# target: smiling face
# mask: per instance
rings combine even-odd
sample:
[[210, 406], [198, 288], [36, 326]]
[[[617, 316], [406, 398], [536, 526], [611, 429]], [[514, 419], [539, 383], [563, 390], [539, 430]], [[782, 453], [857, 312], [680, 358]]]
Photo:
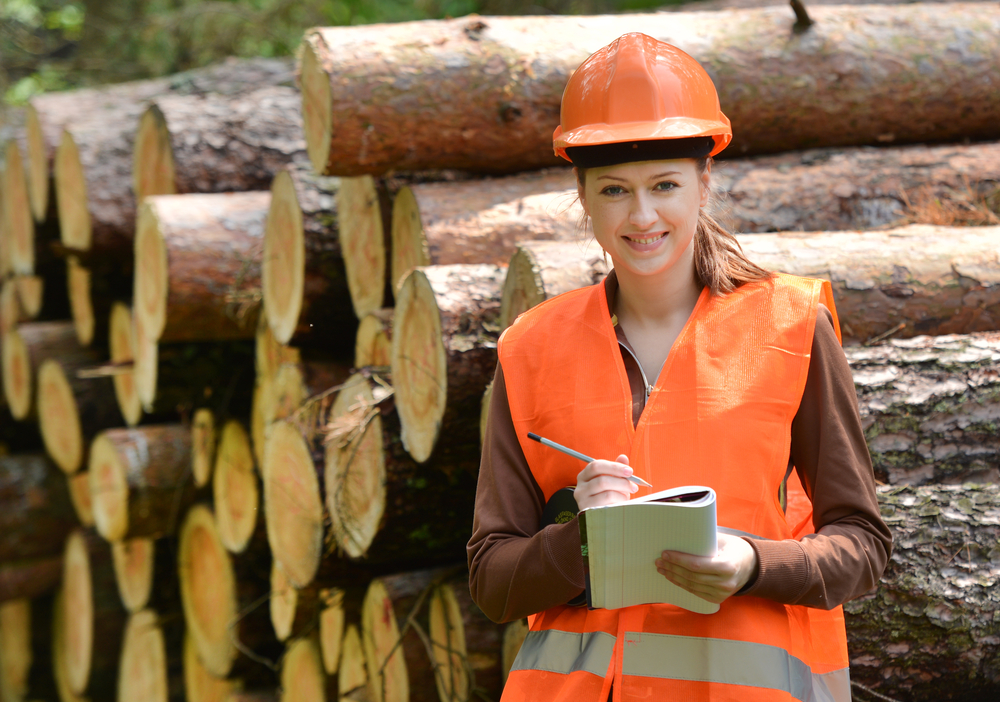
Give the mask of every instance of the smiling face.
[[580, 187], [580, 199], [591, 220], [595, 238], [612, 259], [619, 276], [668, 276], [684, 267], [684, 274], [688, 276], [694, 267], [693, 242], [700, 208], [707, 204], [709, 196], [709, 168], [699, 170], [699, 162], [693, 159], [636, 162], [588, 169]]

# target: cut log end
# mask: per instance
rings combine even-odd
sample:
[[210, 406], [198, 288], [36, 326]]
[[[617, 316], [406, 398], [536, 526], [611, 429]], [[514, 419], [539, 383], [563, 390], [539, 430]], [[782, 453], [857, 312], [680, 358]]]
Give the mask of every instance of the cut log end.
[[146, 326], [139, 323], [137, 319], [133, 316], [134, 365], [133, 370], [136, 392], [143, 409], [149, 411], [153, 408], [157, 393], [159, 354], [158, 342], [146, 334]]
[[392, 347], [392, 370], [393, 384], [396, 390], [396, 405], [402, 428], [402, 441], [410, 455], [420, 463], [429, 459], [437, 440], [446, 405], [447, 371], [446, 351], [443, 344], [440, 313], [434, 293], [428, 280], [422, 271], [416, 269], [407, 276], [399, 292], [393, 320]]
[[317, 644], [313, 638], [302, 638], [294, 641], [287, 648], [281, 664], [281, 702], [326, 702], [326, 677], [323, 669]]
[[183, 607], [187, 629], [195, 644], [199, 658], [209, 672], [217, 677], [224, 677], [229, 673], [237, 652], [229, 634], [228, 625], [236, 616], [236, 581], [231, 560], [219, 537], [215, 519], [211, 511], [204, 505], [196, 505], [188, 513], [180, 533], [179, 544], [179, 576]]
[[62, 618], [65, 668], [69, 687], [78, 694], [83, 694], [89, 680], [93, 648], [94, 618], [93, 595], [91, 576], [90, 557], [87, 544], [82, 532], [74, 532], [67, 540], [64, 553], [63, 588], [64, 603], [66, 616]]
[[409, 699], [409, 685], [407, 668], [402, 647], [398, 646], [400, 635], [392, 602], [383, 583], [376, 578], [369, 587], [362, 604], [362, 622], [364, 655], [367, 669], [372, 674], [369, 687], [375, 702], [404, 702]]
[[164, 329], [166, 321], [166, 305], [168, 290], [168, 267], [166, 246], [157, 217], [155, 208], [147, 201], [140, 209], [137, 222], [134, 246], [135, 255], [134, 268], [133, 312], [137, 327], [141, 327], [148, 338], [152, 340], [158, 340]]
[[391, 264], [391, 273], [394, 292], [398, 292], [406, 275], [415, 267], [430, 265], [431, 261], [421, 221], [418, 203], [411, 188], [403, 186], [397, 194], [393, 202], [391, 232], [392, 257]]
[[285, 170], [276, 175], [271, 188], [272, 198], [265, 231], [262, 271], [262, 294], [268, 322], [275, 338], [281, 343], [288, 343], [295, 331], [302, 308], [305, 278], [305, 245], [302, 213], [291, 175]]
[[345, 384], [333, 405], [331, 415], [339, 428], [338, 436], [327, 444], [325, 459], [326, 504], [330, 516], [333, 539], [339, 548], [351, 558], [364, 557], [376, 535], [386, 506], [385, 480], [386, 474], [381, 417], [373, 410], [375, 402], [367, 381], [362, 374], [355, 374]]
[[[113, 364], [127, 364], [135, 361], [134, 346], [134, 334], [131, 311], [128, 306], [122, 303], [114, 303], [111, 310], [109, 325], [109, 341], [110, 359]], [[139, 398], [134, 369], [114, 374], [113, 382], [118, 405], [127, 426], [136, 426], [142, 417], [142, 404]]]
[[249, 435], [238, 420], [229, 420], [222, 429], [213, 474], [213, 491], [219, 537], [224, 546], [233, 553], [240, 553], [245, 550], [254, 532], [257, 523], [259, 495], [257, 478]]
[[5, 334], [16, 329], [17, 325], [22, 319], [22, 312], [20, 303], [15, 286], [9, 280], [0, 286], [0, 333]]
[[341, 648], [341, 656], [338, 674], [338, 692], [341, 700], [347, 700], [353, 702], [366, 702], [370, 699], [369, 690], [370, 689], [365, 659], [365, 653], [358, 628], [352, 624], [347, 626]]
[[118, 682], [118, 700], [142, 700], [146, 702], [168, 702], [167, 663], [166, 648], [163, 633], [158, 622], [156, 613], [151, 610], [143, 610], [130, 616], [126, 625], [123, 639]]
[[369, 175], [353, 178], [343, 178], [338, 195], [338, 227], [348, 286], [356, 316], [359, 318], [382, 307], [385, 292], [386, 252], [380, 198], [374, 179]]
[[384, 309], [374, 313], [368, 314], [360, 321], [356, 335], [354, 366], [356, 368], [387, 366], [391, 365], [391, 337], [392, 309]]
[[314, 171], [318, 173], [326, 173], [332, 135], [332, 91], [329, 73], [322, 67], [316, 52], [307, 40], [302, 47], [300, 70], [300, 79], [302, 95], [302, 112], [304, 133], [307, 151]]
[[271, 387], [271, 404], [265, 407], [264, 418], [267, 424], [280, 419], [289, 418], [294, 412], [300, 408], [308, 393], [303, 376], [301, 366], [296, 363], [284, 363], [276, 370]]
[[271, 594], [269, 603], [271, 620], [277, 637], [279, 641], [285, 641], [290, 637], [294, 623], [298, 600], [298, 592], [291, 584], [287, 577], [281, 564], [275, 559], [272, 563], [271, 578]]
[[61, 590], [55, 598], [53, 609], [52, 663], [54, 680], [60, 701], [62, 702], [88, 702], [72, 689], [70, 685], [67, 653], [65, 624], [66, 620], [66, 610], [65, 593]]
[[91, 294], [91, 270], [81, 264], [76, 256], [68, 256], [67, 261], [67, 288], [72, 318], [78, 341], [81, 346], [87, 347], [93, 342], [95, 328], [95, 320]]
[[435, 668], [435, 679], [440, 700], [468, 700], [472, 681], [470, 677], [471, 669], [468, 660], [462, 613], [453, 590], [449, 584], [445, 583], [435, 590], [430, 603], [429, 614], [429, 632]]
[[99, 534], [109, 541], [118, 541], [127, 534], [129, 526], [129, 487], [126, 472], [127, 468], [121, 461], [115, 445], [106, 434], [100, 434], [93, 440], [90, 452], [88, 473], [90, 484], [91, 505], [97, 530]]
[[205, 487], [212, 475], [212, 469], [216, 454], [216, 431], [214, 414], [209, 408], [199, 408], [193, 415], [191, 430], [192, 434], [192, 470], [195, 487]]
[[273, 424], [267, 439], [263, 467], [267, 535], [275, 559], [281, 562], [290, 581], [297, 587], [304, 587], [310, 583], [315, 575], [322, 554], [323, 534], [323, 510], [317, 473], [308, 445], [296, 426], [286, 421], [279, 421]]
[[73, 507], [80, 524], [86, 527], [95, 527], [95, 520], [91, 500], [91, 491], [88, 471], [81, 471], [68, 477], [69, 493]]
[[182, 658], [185, 694], [185, 699], [189, 702], [229, 702], [230, 696], [239, 686], [236, 682], [219, 678], [211, 674], [199, 660], [197, 649], [192, 636], [188, 633], [184, 640]]
[[85, 448], [79, 413], [75, 396], [64, 371], [59, 362], [53, 359], [46, 359], [41, 365], [38, 372], [38, 409], [40, 429], [47, 452], [56, 464], [67, 474], [76, 473], [83, 465]]
[[545, 300], [544, 286], [530, 252], [520, 247], [511, 258], [502, 294], [500, 319], [501, 328], [507, 329], [517, 316]]
[[7, 140], [5, 152], [5, 162], [2, 174], [2, 183], [4, 190], [4, 206], [2, 212], [2, 223], [7, 246], [6, 250], [7, 262], [12, 272], [19, 275], [33, 275], [35, 266], [35, 230], [28, 190], [28, 185], [19, 147], [15, 140]]
[[21, 311], [26, 319], [34, 319], [40, 314], [44, 299], [44, 278], [40, 276], [28, 275], [16, 276], [14, 282]]
[[155, 542], [152, 538], [139, 537], [115, 542], [111, 544], [114, 570], [120, 596], [124, 607], [131, 613], [136, 613], [145, 608], [149, 601], [152, 589], [154, 570]]
[[0, 699], [9, 700], [23, 700], [28, 691], [30, 670], [32, 666], [31, 623], [31, 601], [26, 598], [17, 598], [0, 603]]
[[41, 222], [46, 218], [48, 207], [50, 176], [48, 164], [48, 156], [43, 133], [38, 113], [34, 106], [29, 103], [25, 109], [26, 156], [27, 162], [27, 179], [32, 213], [36, 222]]
[[60, 230], [61, 242], [69, 249], [87, 251], [91, 248], [92, 238], [92, 226], [88, 203], [87, 185], [81, 162], [78, 148], [71, 134], [65, 129], [55, 155], [54, 169], [56, 200]]
[[8, 407], [14, 420], [25, 420], [29, 415], [32, 407], [33, 389], [33, 371], [27, 347], [21, 334], [15, 329], [5, 333], [2, 346], [3, 372], [3, 388]]
[[133, 156], [133, 186], [137, 202], [142, 202], [145, 197], [153, 195], [174, 194], [176, 190], [175, 166], [169, 131], [165, 118], [157, 105], [151, 105], [141, 117], [135, 136]]
[[320, 592], [322, 607], [319, 620], [319, 637], [320, 647], [324, 668], [327, 674], [332, 675], [337, 674], [340, 665], [342, 644], [344, 633], [345, 615], [343, 602], [344, 598], [344, 591], [336, 588], [330, 588]]

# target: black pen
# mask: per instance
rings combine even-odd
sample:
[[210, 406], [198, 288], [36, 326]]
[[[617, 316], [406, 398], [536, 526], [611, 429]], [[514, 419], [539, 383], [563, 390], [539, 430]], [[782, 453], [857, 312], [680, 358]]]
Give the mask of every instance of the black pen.
[[[529, 439], [536, 441], [587, 463], [593, 462], [595, 459], [550, 440], [530, 432], [527, 435]], [[638, 476], [632, 475], [627, 478], [636, 484], [652, 488], [653, 486]]]

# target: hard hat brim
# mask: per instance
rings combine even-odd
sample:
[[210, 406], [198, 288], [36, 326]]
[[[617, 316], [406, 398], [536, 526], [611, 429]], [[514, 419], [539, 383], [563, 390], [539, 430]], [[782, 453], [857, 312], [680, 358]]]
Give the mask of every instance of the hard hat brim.
[[710, 136], [715, 139], [715, 147], [709, 155], [713, 156], [722, 151], [732, 140], [732, 131], [729, 121], [702, 120], [689, 118], [670, 118], [655, 122], [637, 122], [613, 124], [598, 123], [585, 125], [563, 133], [560, 126], [556, 128], [553, 140], [553, 145], [557, 154], [569, 160], [565, 153], [566, 147], [608, 144], [629, 141], [642, 141]]

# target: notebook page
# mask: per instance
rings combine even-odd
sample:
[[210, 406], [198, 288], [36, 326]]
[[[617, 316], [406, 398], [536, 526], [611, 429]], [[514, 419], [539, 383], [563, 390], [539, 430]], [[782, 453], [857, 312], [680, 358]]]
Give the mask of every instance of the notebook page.
[[604, 608], [617, 608], [622, 606], [623, 588], [622, 580], [619, 575], [624, 567], [625, 549], [624, 513], [626, 509], [603, 509], [602, 512], [605, 519], [605, 546], [604, 551], [605, 569]]

